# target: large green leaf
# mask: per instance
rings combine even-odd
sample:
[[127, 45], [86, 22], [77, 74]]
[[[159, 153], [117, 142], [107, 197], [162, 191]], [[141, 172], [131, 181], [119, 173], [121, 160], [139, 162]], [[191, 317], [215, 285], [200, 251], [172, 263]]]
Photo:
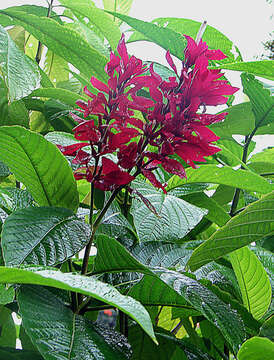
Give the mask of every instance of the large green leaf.
[[[151, 22], [161, 27], [164, 27], [183, 35], [185, 34], [190, 36], [195, 39], [200, 28], [203, 23], [192, 20], [181, 18], [174, 18], [167, 17], [163, 18], [156, 18]], [[209, 25], [208, 25], [203, 35], [203, 39], [207, 44], [210, 49], [219, 49], [226, 54], [231, 62], [234, 58], [232, 51], [233, 43], [226, 36], [216, 29]], [[144, 35], [137, 32], [134, 32], [129, 39], [129, 43], [130, 42], [141, 40], [152, 40], [148, 37], [144, 37]]]
[[5, 29], [0, 25], [0, 46], [1, 50], [0, 55], [0, 59], [1, 69], [4, 76], [5, 82], [8, 89], [8, 96], [11, 101], [18, 99], [20, 99], [24, 97], [40, 86], [40, 74], [37, 65], [31, 60], [21, 51], [18, 48]]
[[268, 182], [267, 180], [252, 172], [240, 169], [235, 170], [231, 167], [227, 166], [223, 167], [218, 167], [217, 165], [213, 165], [201, 165], [198, 169], [188, 168], [186, 170], [187, 179], [186, 180], [179, 178], [176, 176], [172, 176], [168, 182], [168, 186], [167, 189], [168, 191], [172, 189], [180, 186], [186, 183], [210, 183], [221, 184], [239, 188], [251, 191], [255, 191], [264, 194], [268, 193], [274, 188]]
[[77, 292], [95, 298], [119, 309], [134, 319], [152, 339], [156, 341], [149, 315], [143, 306], [138, 302], [128, 296], [121, 295], [115, 288], [108, 284], [102, 282], [93, 277], [82, 276], [74, 273], [63, 273], [54, 268], [37, 266], [37, 267], [14, 268], [8, 267], [0, 267], [0, 283], [6, 283], [31, 284], [49, 286], [69, 291]]
[[6, 265], [36, 264], [37, 265], [54, 265], [58, 263], [63, 262], [81, 250], [89, 242], [89, 226], [79, 219], [76, 216], [71, 210], [62, 208], [42, 207], [31, 207], [24, 209], [15, 211], [5, 221], [2, 232], [2, 247], [4, 260]]
[[120, 360], [128, 358], [130, 354], [129, 346], [123, 336], [110, 330], [102, 329], [83, 317], [75, 314], [64, 304], [62, 300], [55, 295], [48, 289], [42, 287], [32, 286], [25, 286], [20, 289], [18, 296], [19, 310], [23, 321], [23, 325], [32, 341], [46, 360], [56, 360], [67, 359], [71, 360], [84, 359], [118, 359]]
[[240, 349], [238, 353], [238, 359], [241, 360], [269, 360], [273, 359], [274, 355], [274, 343], [269, 340], [270, 339], [258, 337], [254, 337], [244, 342]]
[[95, 25], [105, 37], [108, 41], [113, 50], [115, 50], [119, 41], [121, 37], [121, 33], [119, 28], [112, 20], [109, 14], [98, 8], [94, 6], [92, 2], [88, 0], [79, 0], [76, 2], [73, 0], [60, 0], [61, 4], [73, 11], [76, 17], [79, 14], [84, 17], [89, 19], [89, 23]]
[[87, 101], [86, 97], [80, 95], [71, 91], [65, 89], [57, 88], [41, 88], [32, 92], [29, 96], [30, 97], [40, 97], [54, 99], [58, 100], [63, 103], [71, 106], [74, 107], [76, 106], [75, 102], [80, 99], [85, 101], [86, 99]]
[[206, 241], [194, 250], [193, 254], [189, 260], [187, 266], [193, 271], [205, 264], [221, 257], [222, 256], [260, 239], [272, 233], [274, 229], [274, 192], [264, 196], [259, 200], [248, 205], [245, 210], [238, 215], [232, 218], [224, 227], [217, 231]]
[[78, 205], [78, 194], [75, 180], [71, 169], [67, 161], [57, 148], [57, 147], [46, 140], [40, 135], [29, 131], [18, 126], [11, 127], [0, 127], [0, 160], [4, 162], [16, 176], [17, 180], [23, 182], [37, 203], [41, 206], [54, 206], [63, 207], [75, 210]]
[[5, 307], [1, 305], [0, 308], [0, 346], [15, 347], [16, 343], [16, 330], [14, 322], [12, 318], [12, 311]]
[[[145, 199], [143, 203], [137, 195], [133, 200], [131, 211], [138, 236], [139, 236], [140, 241], [175, 241], [183, 237], [198, 224], [206, 213], [206, 211], [199, 208], [171, 195], [166, 195], [156, 190], [150, 185], [144, 182], [140, 182], [136, 181], [133, 185]], [[156, 215], [150, 208], [151, 204], [157, 213]]]
[[255, 116], [255, 123], [256, 127], [260, 127], [268, 124], [273, 122], [274, 116], [274, 97], [272, 97], [269, 90], [263, 87], [263, 84], [256, 79], [253, 75], [243, 73], [241, 76], [243, 88], [244, 93], [249, 97], [251, 105], [252, 110]]
[[111, 14], [125, 22], [133, 28], [144, 35], [150, 40], [162, 47], [166, 50], [169, 50], [171, 54], [182, 60], [184, 59], [184, 50], [186, 45], [186, 41], [184, 37], [183, 37], [178, 33], [168, 28], [162, 27], [157, 25], [150, 22], [146, 22], [132, 17], [114, 12], [108, 12]]
[[60, 81], [68, 80], [69, 78], [69, 69], [68, 62], [61, 57], [57, 55], [53, 52], [49, 50], [48, 50], [45, 57], [45, 61], [44, 70], [45, 72], [49, 77], [52, 82], [56, 83]]
[[121, 13], [122, 14], [128, 15], [129, 12], [133, 2], [133, 0], [115, 0], [117, 1], [109, 0], [103, 0], [104, 9], [107, 10]]
[[214, 68], [232, 70], [236, 71], [247, 72], [256, 76], [258, 76], [272, 80], [274, 80], [274, 61], [268, 60], [263, 60], [259, 61], [239, 62], [224, 64], [220, 66]]
[[271, 302], [272, 295], [271, 286], [268, 276], [262, 264], [253, 252], [246, 246], [235, 251], [230, 254], [230, 260], [237, 278], [242, 294], [243, 303], [255, 319], [260, 319], [267, 310]]
[[69, 62], [77, 68], [89, 78], [92, 74], [103, 80], [107, 78], [104, 70], [107, 60], [104, 56], [99, 53], [94, 49], [75, 31], [59, 24], [50, 18], [27, 14], [21, 11], [11, 10], [6, 10], [0, 11], [6, 15], [11, 17], [18, 24], [22, 26], [30, 33], [39, 40], [51, 50]]

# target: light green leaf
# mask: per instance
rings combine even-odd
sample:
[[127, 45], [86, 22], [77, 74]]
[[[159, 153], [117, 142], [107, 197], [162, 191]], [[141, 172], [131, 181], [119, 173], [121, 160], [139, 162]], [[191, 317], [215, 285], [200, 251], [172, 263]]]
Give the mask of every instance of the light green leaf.
[[110, 11], [119, 12], [117, 13], [128, 15], [133, 2], [133, 0], [115, 0], [117, 1], [109, 0], [103, 0], [104, 9]]
[[27, 190], [11, 187], [2, 187], [4, 188], [0, 188], [0, 204], [4, 206], [6, 208], [12, 211], [14, 211], [18, 209], [22, 209], [34, 205], [34, 202], [32, 197], [28, 191]]
[[244, 342], [239, 351], [237, 356], [239, 360], [269, 360], [273, 359], [274, 355], [274, 343], [269, 340], [270, 339], [258, 337], [255, 336], [248, 340]]
[[15, 175], [17, 179], [25, 185], [37, 203], [41, 206], [55, 206], [68, 208], [74, 210], [78, 207], [78, 194], [75, 180], [71, 169], [67, 161], [57, 148], [57, 147], [46, 140], [40, 135], [29, 131], [18, 126], [11, 127], [0, 127], [0, 160], [6, 164]]
[[44, 71], [49, 77], [52, 82], [55, 83], [69, 79], [69, 69], [68, 62], [50, 50], [48, 50], [45, 57]]
[[79, 0], [76, 2], [73, 0], [60, 0], [61, 4], [73, 11], [75, 16], [79, 14], [84, 17], [89, 19], [89, 23], [95, 25], [105, 37], [108, 41], [112, 49], [115, 50], [119, 41], [121, 37], [121, 33], [119, 28], [112, 20], [109, 14], [98, 8], [89, 0]]
[[[163, 17], [165, 18], [157, 18], [151, 21], [152, 23], [157, 25], [174, 31], [180, 34], [181, 36], [185, 34], [195, 39], [202, 24], [203, 23], [192, 20], [181, 18]], [[210, 49], [219, 49], [228, 56], [231, 62], [234, 58], [232, 51], [233, 43], [226, 36], [216, 29], [209, 25], [207, 25], [206, 29], [203, 36], [203, 41], [205, 41]], [[137, 32], [134, 32], [130, 37], [128, 42], [131, 42], [141, 40], [152, 40], [148, 37], [144, 37], [144, 35]]]
[[193, 271], [199, 268], [203, 265], [220, 257], [231, 252], [269, 235], [274, 231], [274, 192], [264, 196], [259, 200], [248, 205], [245, 210], [238, 215], [232, 218], [225, 226], [214, 233], [210, 238], [195, 249], [187, 264], [188, 267]]
[[201, 165], [198, 169], [188, 168], [186, 170], [187, 179], [186, 180], [179, 178], [176, 176], [172, 176], [168, 182], [167, 192], [186, 183], [210, 183], [221, 184], [230, 186], [251, 191], [255, 191], [264, 194], [269, 192], [274, 188], [268, 182], [267, 180], [252, 172], [240, 169], [235, 170], [231, 167], [227, 166], [223, 167], [219, 167], [216, 165]]
[[[93, 277], [88, 277], [72, 273], [63, 273], [54, 268], [44, 267], [39, 266], [37, 267], [13, 268], [9, 267], [0, 267], [0, 283], [5, 283], [30, 284], [48, 286], [79, 293], [95, 298], [119, 309], [134, 319], [152, 339], [156, 341], [149, 315], [143, 306], [138, 302], [128, 296], [121, 295], [115, 288], [108, 284], [102, 282]], [[56, 308], [55, 310], [55, 317], [56, 315]]]
[[262, 83], [257, 80], [253, 75], [243, 73], [241, 76], [243, 88], [244, 93], [249, 97], [251, 105], [252, 110], [255, 116], [255, 126], [260, 127], [268, 124], [273, 122], [274, 116], [274, 97], [271, 95], [269, 90], [264, 88]]
[[25, 54], [18, 49], [14, 42], [10, 37], [5, 29], [0, 25], [0, 63], [2, 72], [4, 76], [5, 82], [8, 89], [8, 96], [11, 101], [17, 100], [22, 98], [26, 96], [34, 90], [40, 86], [40, 76], [39, 71], [37, 65], [30, 60]]
[[246, 246], [235, 251], [230, 254], [230, 260], [237, 278], [242, 294], [243, 303], [255, 319], [260, 319], [267, 310], [271, 302], [272, 293], [269, 279], [263, 266], [254, 253]]
[[56, 360], [67, 359], [71, 360], [86, 359], [110, 359], [114, 359], [123, 360], [127, 359], [130, 353], [129, 346], [125, 338], [121, 335], [111, 330], [103, 329], [81, 316], [75, 314], [64, 304], [62, 300], [55, 295], [48, 289], [35, 286], [25, 286], [20, 289], [18, 296], [19, 310], [22, 317], [24, 328], [32, 341], [46, 360]]
[[238, 71], [243, 72], [247, 72], [256, 76], [262, 77], [267, 79], [274, 80], [274, 61], [268, 60], [260, 60], [260, 61], [238, 62], [233, 63], [223, 64], [217, 67], [213, 67], [213, 68], [218, 69], [224, 69]]
[[30, 97], [40, 97], [54, 99], [58, 100], [63, 103], [66, 104], [71, 105], [69, 106], [74, 107], [76, 106], [75, 102], [80, 99], [85, 101], [86, 97], [80, 95], [74, 92], [65, 89], [57, 88], [41, 88], [32, 92], [29, 96]]
[[[141, 241], [176, 241], [182, 238], [198, 224], [206, 213], [207, 212], [171, 195], [166, 195], [144, 182], [136, 182], [132, 184], [145, 199], [143, 203], [137, 194], [133, 199], [131, 211], [138, 236]], [[151, 211], [148, 204], [151, 204], [154, 208], [158, 215]]]
[[6, 265], [36, 264], [37, 265], [54, 265], [65, 261], [81, 250], [89, 242], [89, 226], [81, 220], [70, 210], [62, 208], [42, 207], [30, 207], [25, 209], [15, 211], [7, 218], [3, 226], [2, 235], [2, 247], [4, 260]]
[[138, 31], [144, 35], [150, 40], [162, 47], [166, 50], [169, 50], [171, 54], [182, 60], [184, 59], [184, 50], [186, 45], [186, 41], [184, 37], [183, 37], [178, 33], [168, 28], [162, 27], [157, 25], [150, 22], [146, 22], [132, 17], [114, 12], [108, 12], [111, 14], [125, 22], [129, 25], [134, 29]]
[[39, 17], [35, 15], [26, 14], [21, 11], [9, 10], [3, 10], [2, 13], [11, 17], [18, 24], [22, 26], [30, 33], [39, 40], [52, 51], [72, 64], [88, 77], [94, 75], [103, 80], [107, 78], [104, 70], [107, 60], [104, 56], [99, 53], [94, 49], [75, 31], [59, 24], [55, 21], [46, 17]]

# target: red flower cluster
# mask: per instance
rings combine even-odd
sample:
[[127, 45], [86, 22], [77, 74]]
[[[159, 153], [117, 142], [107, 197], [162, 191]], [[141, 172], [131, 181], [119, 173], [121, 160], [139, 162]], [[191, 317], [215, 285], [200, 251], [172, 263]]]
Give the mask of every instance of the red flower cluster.
[[[113, 190], [120, 186], [130, 183], [141, 172], [155, 187], [165, 189], [152, 172], [160, 165], [168, 172], [185, 178], [185, 171], [183, 165], [172, 157], [176, 154], [190, 166], [195, 167], [194, 161], [205, 161], [204, 157], [212, 155], [220, 150], [211, 143], [219, 139], [206, 125], [223, 120], [226, 114], [212, 115], [205, 113], [207, 105], [219, 105], [227, 102], [227, 96], [235, 93], [238, 89], [229, 85], [227, 81], [220, 80], [223, 74], [218, 70], [208, 70], [208, 60], [220, 60], [226, 57], [220, 50], [208, 50], [206, 43], [201, 40], [197, 45], [192, 38], [186, 36], [187, 46], [180, 76], [168, 51], [166, 55], [167, 62], [174, 71], [174, 76], [165, 81], [154, 71], [152, 65], [148, 68], [140, 60], [133, 56], [129, 57], [123, 36], [120, 41], [117, 49], [119, 56], [112, 53], [105, 69], [109, 77], [107, 85], [95, 78], [91, 77], [91, 84], [99, 91], [96, 95], [91, 93], [87, 88], [83, 89], [90, 99], [88, 103], [78, 100], [77, 104], [84, 115], [85, 120], [75, 114], [71, 114], [74, 120], [80, 124], [73, 129], [75, 137], [80, 143], [60, 148], [64, 155], [74, 156], [73, 162], [81, 166], [75, 171], [75, 178], [80, 179], [84, 178], [93, 183], [95, 187], [104, 190]], [[151, 98], [141, 97], [136, 93], [143, 88], [148, 89]], [[137, 119], [133, 110], [140, 110], [145, 116], [146, 120]]]

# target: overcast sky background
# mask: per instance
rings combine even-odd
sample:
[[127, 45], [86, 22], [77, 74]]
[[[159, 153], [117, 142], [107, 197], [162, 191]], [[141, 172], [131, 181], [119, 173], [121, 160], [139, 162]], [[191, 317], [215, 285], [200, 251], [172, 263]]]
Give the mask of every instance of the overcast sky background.
[[[263, 42], [271, 39], [271, 31], [273, 38], [274, 28], [274, 8], [273, 1], [269, 0], [188, 0], [134, 0], [131, 10], [129, 15], [143, 20], [148, 21], [158, 17], [175, 17], [186, 18], [202, 22], [206, 20], [208, 24], [216, 28], [228, 37], [240, 50], [245, 61], [256, 60], [264, 51]], [[150, 60], [165, 63], [164, 55], [165, 51], [161, 49], [156, 45], [148, 42], [136, 42], [128, 45], [129, 52], [144, 60]], [[0, 0], [0, 9], [18, 5], [29, 4], [47, 6], [46, 0]], [[226, 71], [226, 74], [234, 86], [241, 86], [239, 73]], [[243, 101], [242, 95], [239, 91], [236, 102]], [[272, 135], [267, 141], [268, 145], [274, 144]], [[95, 0], [96, 6], [102, 6], [102, 0]], [[58, 0], [54, 0], [54, 4], [58, 4]], [[266, 143], [266, 139], [264, 139], [262, 145]]]

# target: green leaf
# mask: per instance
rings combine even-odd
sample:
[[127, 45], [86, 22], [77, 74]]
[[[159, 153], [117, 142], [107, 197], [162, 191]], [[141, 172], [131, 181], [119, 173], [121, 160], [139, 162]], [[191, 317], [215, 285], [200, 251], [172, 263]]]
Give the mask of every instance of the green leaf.
[[9, 169], [4, 163], [0, 161], [0, 177], [6, 177], [10, 175], [10, 173]]
[[92, 74], [103, 80], [107, 78], [104, 70], [107, 60], [104, 56], [99, 53], [94, 49], [75, 31], [59, 24], [55, 21], [46, 17], [39, 17], [35, 15], [26, 14], [20, 11], [10, 10], [4, 10], [0, 12], [11, 17], [18, 24], [22, 26], [30, 33], [39, 40], [52, 51], [69, 62], [77, 68], [89, 78]]
[[172, 176], [168, 182], [167, 192], [186, 183], [210, 183], [221, 184], [230, 186], [251, 191], [255, 191], [264, 194], [269, 193], [273, 188], [271, 184], [269, 184], [267, 180], [252, 172], [240, 169], [235, 170], [231, 167], [227, 166], [223, 167], [219, 167], [216, 165], [201, 165], [198, 169], [188, 168], [186, 170], [187, 180], [181, 179], [176, 176]]
[[258, 337], [254, 337], [244, 342], [239, 351], [237, 356], [239, 360], [269, 360], [273, 358], [274, 356], [274, 343], [269, 340], [270, 339]]
[[128, 14], [129, 12], [133, 2], [133, 0], [117, 0], [113, 2], [113, 0], [103, 0], [103, 5], [105, 10], [111, 11], [118, 12], [121, 14], [129, 15]]
[[144, 35], [150, 40], [157, 44], [166, 50], [169, 50], [171, 54], [182, 60], [184, 59], [184, 50], [186, 46], [186, 40], [178, 33], [168, 28], [162, 27], [157, 25], [150, 22], [146, 22], [132, 17], [114, 12], [108, 12], [111, 14], [125, 22], [133, 28]]
[[86, 97], [80, 95], [71, 91], [59, 88], [41, 88], [32, 92], [29, 96], [30, 97], [40, 97], [54, 99], [58, 100], [63, 103], [66, 104], [70, 105], [71, 107], [75, 107], [76, 105], [76, 101], [80, 99], [86, 101]]
[[1, 283], [0, 288], [0, 303], [1, 305], [5, 305], [10, 303], [13, 302], [15, 296], [15, 292], [13, 287], [7, 287], [6, 285], [2, 285]]
[[[151, 21], [157, 25], [174, 31], [180, 34], [185, 34], [190, 36], [195, 39], [202, 24], [202, 23], [190, 19], [178, 18], [165, 17], [163, 18], [157, 18]], [[216, 29], [207, 24], [207, 26], [203, 36], [203, 41], [205, 41], [210, 49], [219, 49], [228, 56], [231, 62], [234, 58], [232, 51], [233, 43], [226, 36]], [[145, 38], [141, 33], [134, 32], [131, 36], [128, 42], [138, 41], [139, 40], [151, 40], [149, 37]]]
[[78, 207], [78, 194], [75, 180], [71, 169], [67, 161], [57, 148], [57, 147], [46, 140], [40, 135], [29, 131], [18, 126], [11, 127], [0, 127], [0, 160], [4, 162], [16, 176], [17, 180], [23, 182], [37, 203], [41, 206], [52, 206], [65, 207], [74, 210]]
[[104, 329], [105, 335], [102, 329], [83, 317], [75, 314], [64, 304], [62, 300], [55, 295], [48, 289], [42, 287], [32, 286], [25, 286], [20, 289], [18, 296], [19, 310], [23, 321], [23, 325], [32, 341], [46, 360], [73, 359], [118, 359], [120, 360], [128, 358], [129, 352], [129, 346], [123, 336], [110, 330]]
[[37, 265], [54, 265], [65, 261], [81, 250], [89, 242], [89, 226], [81, 220], [70, 210], [62, 208], [42, 207], [30, 207], [25, 209], [15, 211], [7, 218], [3, 226], [2, 235], [2, 247], [4, 260], [6, 265], [36, 264]]
[[193, 271], [201, 267], [201, 266], [222, 256], [260, 239], [272, 233], [274, 229], [274, 192], [264, 196], [259, 200], [248, 205], [245, 210], [238, 215], [234, 217], [222, 228], [217, 231], [206, 241], [194, 250], [193, 254], [186, 265]]
[[259, 335], [263, 337], [266, 337], [272, 341], [274, 341], [274, 316], [273, 314], [270, 318], [265, 321], [260, 329], [260, 333]]
[[38, 352], [22, 350], [12, 348], [4, 347], [0, 347], [0, 358], [4, 359], [15, 360], [43, 360], [42, 356]]
[[[54, 268], [44, 267], [39, 266], [37, 267], [13, 268], [5, 267], [0, 267], [0, 283], [10, 283], [31, 284], [55, 287], [56, 288], [83, 294], [104, 302], [119, 309], [134, 319], [152, 339], [156, 341], [149, 315], [143, 306], [138, 302], [128, 296], [121, 295], [115, 288], [108, 284], [102, 282], [93, 277], [89, 277], [78, 275], [74, 273], [63, 273]], [[56, 308], [55, 310], [55, 317], [56, 315]]]
[[0, 25], [0, 46], [1, 50], [0, 55], [0, 59], [1, 69], [4, 76], [5, 82], [8, 89], [8, 96], [11, 101], [17, 100], [22, 98], [26, 96], [34, 90], [40, 86], [40, 76], [37, 65], [31, 60], [22, 52], [18, 49], [14, 42], [10, 37], [5, 29]]
[[112, 20], [109, 14], [98, 8], [89, 0], [78, 0], [76, 4], [74, 0], [60, 0], [61, 4], [73, 11], [75, 16], [78, 17], [77, 15], [79, 14], [84, 17], [89, 19], [89, 24], [92, 24], [96, 26], [108, 41], [112, 49], [115, 50], [119, 41], [121, 37], [121, 33], [119, 28]]
[[249, 97], [252, 109], [255, 116], [255, 126], [260, 127], [268, 124], [273, 122], [274, 116], [274, 97], [272, 97], [269, 90], [264, 88], [262, 83], [257, 80], [253, 75], [244, 73], [241, 76], [243, 88], [244, 93]]
[[16, 341], [16, 330], [14, 322], [12, 316], [12, 311], [7, 308], [3, 306], [0, 306], [0, 330], [1, 328], [0, 337], [0, 346], [15, 347]]
[[235, 251], [230, 254], [230, 260], [237, 278], [242, 294], [243, 303], [255, 319], [260, 319], [267, 310], [271, 302], [272, 295], [270, 282], [264, 267], [254, 253], [246, 246]]
[[48, 50], [45, 57], [45, 62], [44, 69], [45, 73], [49, 76], [50, 80], [54, 83], [56, 83], [60, 81], [68, 80], [69, 78], [69, 69], [68, 62], [66, 61], [61, 57], [57, 55], [53, 52], [49, 50]]
[[[268, 60], [261, 60], [259, 61], [239, 62], [224, 64], [221, 65], [216, 67], [212, 67], [212, 68], [217, 69], [224, 69], [245, 72], [252, 74], [256, 76], [262, 77], [267, 79], [274, 80], [274, 61]], [[204, 36], [203, 39], [205, 40]]]
[[[184, 236], [198, 224], [206, 213], [206, 211], [198, 208], [182, 200], [171, 195], [166, 195], [152, 187], [152, 186], [143, 182], [136, 181], [133, 185], [142, 195], [146, 199], [144, 204], [137, 195], [133, 198], [131, 211], [138, 236], [141, 241], [176, 241]], [[158, 215], [158, 217], [148, 206], [148, 204], [152, 205], [155, 209]]]
[[207, 346], [209, 349], [210, 354], [217, 360], [222, 358], [220, 357], [220, 353], [223, 353], [224, 349], [224, 339], [220, 331], [207, 320], [204, 320], [199, 323], [202, 335], [205, 342], [209, 340], [210, 341], [209, 346]]

